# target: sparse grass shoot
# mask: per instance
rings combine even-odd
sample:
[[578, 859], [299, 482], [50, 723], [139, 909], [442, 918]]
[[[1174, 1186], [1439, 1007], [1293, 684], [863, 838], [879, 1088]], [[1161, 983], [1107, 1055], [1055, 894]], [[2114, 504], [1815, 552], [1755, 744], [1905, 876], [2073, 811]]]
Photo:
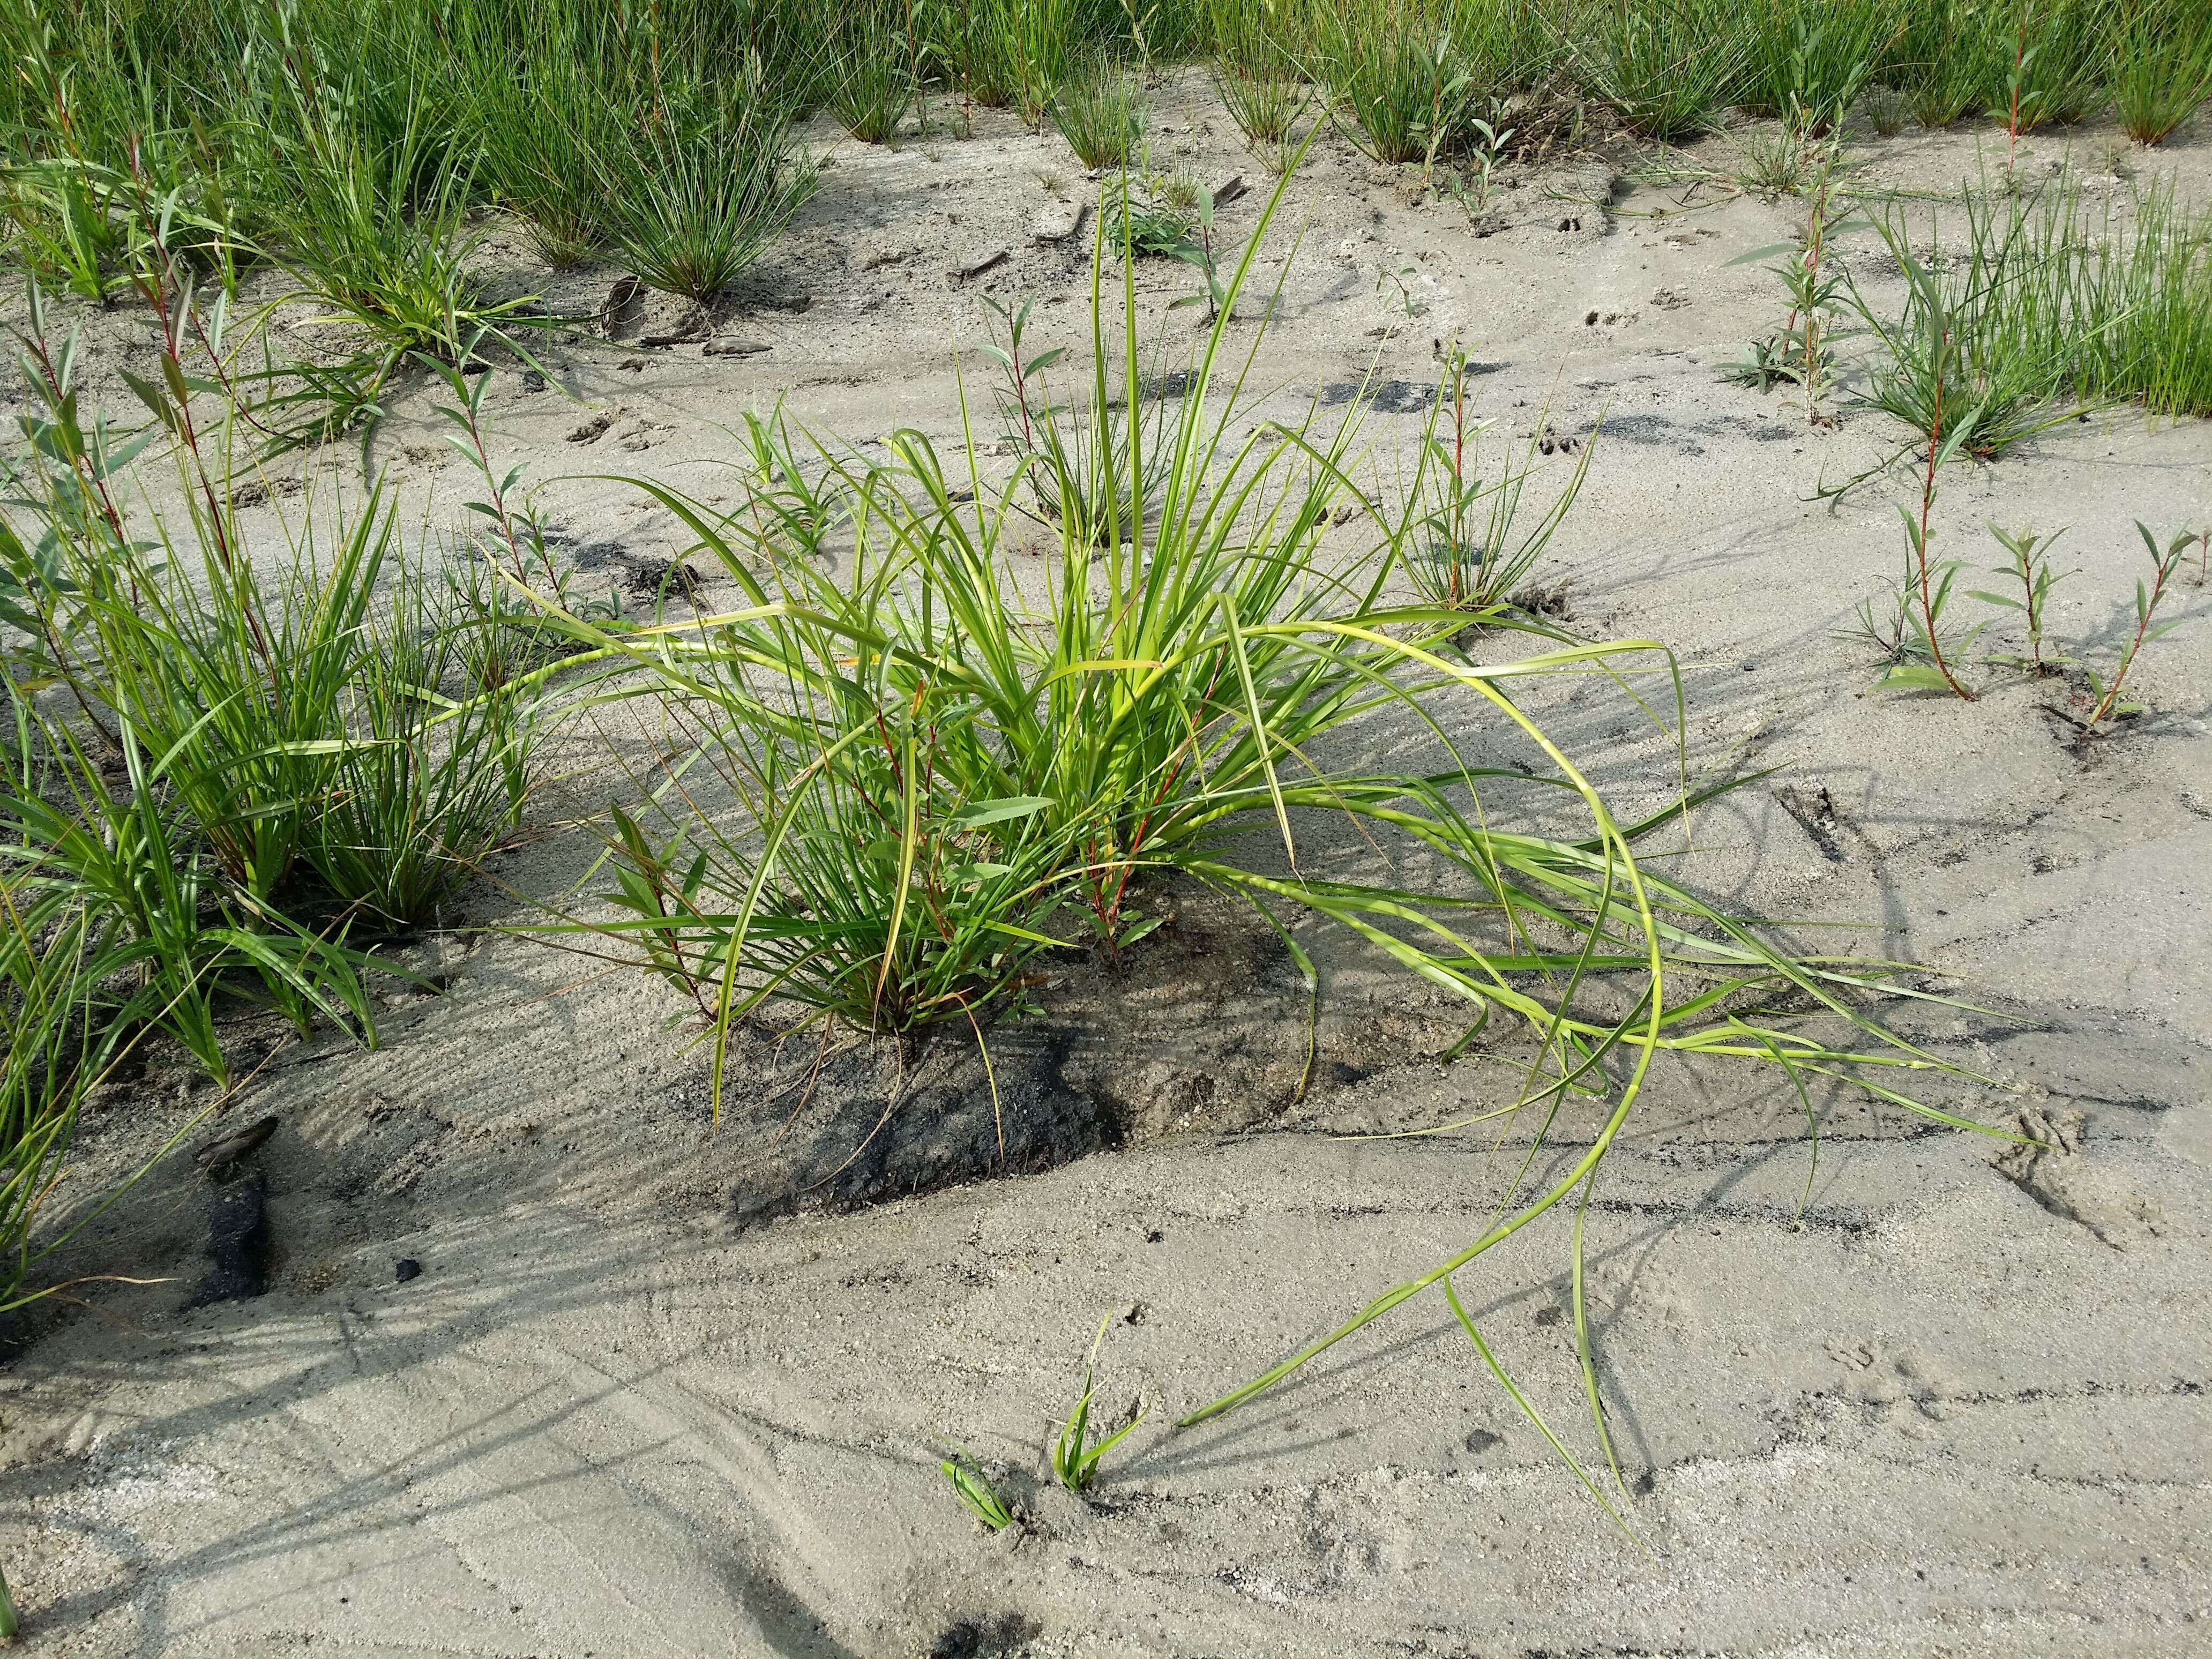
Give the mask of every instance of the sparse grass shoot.
[[1095, 1480], [1097, 1467], [1105, 1455], [1143, 1420], [1147, 1413], [1139, 1411], [1121, 1427], [1094, 1443], [1091, 1437], [1091, 1418], [1097, 1353], [1113, 1316], [1103, 1316], [1084, 1368], [1082, 1387], [1075, 1406], [1062, 1425], [1051, 1449], [1051, 1462], [1056, 1478], [1067, 1490], [1079, 1494], [1088, 1491]]
[[953, 1488], [956, 1495], [978, 1522], [994, 1532], [1002, 1532], [1014, 1522], [1012, 1512], [972, 1458], [963, 1452], [939, 1462], [939, 1472]]

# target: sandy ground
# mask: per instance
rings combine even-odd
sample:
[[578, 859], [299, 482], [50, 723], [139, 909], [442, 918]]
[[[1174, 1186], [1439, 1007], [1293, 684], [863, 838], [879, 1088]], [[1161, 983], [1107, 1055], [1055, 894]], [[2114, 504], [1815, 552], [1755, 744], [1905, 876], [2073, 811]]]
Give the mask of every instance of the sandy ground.
[[[1613, 1156], [1589, 1222], [1592, 1322], [1639, 1544], [1605, 1518], [1492, 1380], [1441, 1304], [1419, 1300], [1248, 1409], [1188, 1431], [1170, 1423], [1478, 1233], [1519, 1157], [1480, 1133], [1386, 1142], [1339, 1133], [1444, 1122], [1496, 1098], [1497, 1072], [1434, 1064], [1448, 1011], [1352, 953], [1329, 956], [1318, 1087], [1297, 1102], [1303, 995], [1278, 946], [1195, 895], [1127, 969], [1072, 969], [1005, 1042], [1010, 1177], [971, 1051], [926, 1052], [897, 1123], [850, 1164], [887, 1095], [893, 1058], [854, 1047], [801, 1094], [811, 1057], [752, 1042], [719, 1128], [668, 993], [495, 932], [425, 944], [449, 994], [392, 999], [382, 1049], [283, 1048], [231, 1114], [282, 1119], [263, 1154], [277, 1262], [267, 1297], [179, 1315], [204, 1234], [205, 1183], [167, 1169], [111, 1214], [73, 1266], [170, 1277], [47, 1311], [0, 1377], [0, 1548], [35, 1653], [134, 1656], [1246, 1655], [2178, 1656], [2212, 1652], [2212, 1329], [2204, 1319], [2212, 1069], [2212, 636], [2200, 587], [2140, 670], [2148, 714], [2087, 749], [2045, 708], [2069, 693], [1981, 666], [1976, 704], [1877, 695], [1850, 619], [1899, 563], [1894, 480], [1828, 507], [1808, 497], [1899, 441], [1875, 415], [1812, 429], [1796, 404], [1722, 383], [1716, 369], [1780, 319], [1773, 279], [1729, 259], [1787, 235], [1800, 206], [1634, 185], [1619, 155], [1512, 170], [1482, 230], [1326, 137], [1285, 208], [1302, 239], [1261, 370], [1292, 401], [1376, 376], [1364, 437], [1386, 477], [1415, 436], [1439, 337], [1465, 340], [1499, 435], [1604, 428], [1584, 496], [1547, 562], [1583, 631], [1668, 641], [1688, 672], [1692, 770], [1776, 769], [1710, 808], [1669, 872], [1753, 913], [1850, 924], [1855, 948], [1912, 957], [2002, 1013], [1918, 1024], [2010, 1089], [1958, 1098], [2045, 1143], [2028, 1149], [1829, 1100], [1814, 1170], [1796, 1097], [1772, 1077], [1666, 1070]], [[684, 320], [663, 306], [556, 355], [578, 402], [509, 377], [490, 397], [501, 442], [538, 476], [647, 469], [708, 492], [737, 415], [769, 401], [853, 439], [908, 423], [955, 435], [951, 348], [983, 334], [977, 291], [1035, 293], [1053, 338], [1083, 328], [1088, 250], [1030, 234], [1091, 189], [1060, 144], [980, 117], [979, 137], [834, 150], [819, 195], [714, 330], [752, 355], [633, 343]], [[1936, 522], [1953, 556], [1994, 562], [1984, 521], [2069, 526], [2056, 631], [2111, 653], [2142, 558], [2131, 520], [2170, 531], [2212, 516], [2212, 435], [2118, 413], [2062, 427], [2003, 463], [1948, 474]], [[1595, 1455], [1572, 1354], [1564, 1227], [1540, 1224], [1464, 1279], [1469, 1309], [1572, 1448]], [[544, 506], [585, 569], [622, 582], [680, 550], [672, 521], [621, 487], [549, 483]], [[1050, 1485], [1043, 1449], [1104, 1314], [1102, 1404], [1151, 1407], [1085, 1504]], [[82, 1190], [142, 1156], [205, 1097], [158, 1066], [90, 1121]], [[1580, 692], [1550, 710], [1569, 746], [1632, 801], [1666, 781], [1630, 709]], [[1198, 82], [1164, 94], [1153, 143], [1162, 163], [1265, 181]], [[420, 397], [385, 426], [376, 459], [448, 507], [462, 479]], [[1972, 134], [1871, 141], [1866, 173], [1907, 188], [1949, 186], [1982, 165]], [[964, 1445], [1028, 1516], [995, 1538], [967, 1520], [935, 1466]], [[569, 836], [503, 856], [501, 881], [550, 892], [586, 857]], [[2094, 131], [2026, 143], [2032, 169], [2065, 153], [2110, 191], [2111, 138]], [[2212, 134], [2202, 126], [2151, 161], [2212, 199]], [[605, 271], [529, 279], [566, 304], [596, 304]], [[1155, 310], [1191, 284], [1165, 264], [1144, 274]], [[1890, 281], [1863, 234], [1846, 244], [1863, 281]]]

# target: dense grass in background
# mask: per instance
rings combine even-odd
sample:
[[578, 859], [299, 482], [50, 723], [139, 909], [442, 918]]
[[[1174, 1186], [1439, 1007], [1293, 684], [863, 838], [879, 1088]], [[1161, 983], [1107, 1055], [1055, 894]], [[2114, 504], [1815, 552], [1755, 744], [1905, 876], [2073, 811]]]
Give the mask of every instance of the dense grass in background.
[[8, 147], [0, 186], [19, 258], [51, 285], [99, 296], [123, 286], [157, 203], [225, 277], [257, 258], [282, 258], [343, 314], [389, 341], [416, 340], [449, 357], [476, 318], [464, 223], [486, 206], [515, 210], [552, 264], [606, 250], [652, 283], [702, 298], [726, 284], [775, 237], [808, 187], [789, 125], [824, 107], [864, 140], [884, 143], [918, 122], [956, 129], [967, 106], [1012, 106], [1035, 125], [1083, 100], [1105, 61], [1136, 71], [1209, 56], [1255, 144], [1275, 146], [1310, 94], [1377, 157], [1427, 166], [1560, 130], [1592, 104], [1655, 138], [1687, 137], [1736, 107], [1777, 114], [1806, 132], [1834, 126], [1870, 88], [1904, 99], [1924, 122], [1984, 114], [2018, 132], [2117, 105], [2135, 136], [2154, 143], [2190, 117], [2212, 79], [2212, 22], [2196, 0], [18, 0], [0, 13], [0, 126]]
[[2160, 143], [2212, 94], [2212, 8], [2193, 0], [2140, 0], [2128, 9], [2122, 24], [2113, 93], [2119, 119], [2131, 137], [2145, 144]]

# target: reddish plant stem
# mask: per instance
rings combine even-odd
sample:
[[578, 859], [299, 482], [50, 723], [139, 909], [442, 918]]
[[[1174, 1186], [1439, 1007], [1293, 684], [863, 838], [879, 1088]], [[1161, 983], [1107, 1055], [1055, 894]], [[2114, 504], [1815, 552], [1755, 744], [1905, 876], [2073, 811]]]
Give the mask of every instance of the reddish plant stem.
[[2163, 597], [2164, 590], [2173, 566], [2179, 562], [2177, 557], [2158, 561], [2154, 585], [2147, 601], [2140, 606], [2138, 625], [2105, 696], [2093, 710], [2084, 725], [2085, 732], [2092, 732], [2117, 704], [2123, 687]]
[[1949, 332], [1947, 325], [1939, 333], [1937, 366], [1916, 548], [1918, 592], [1923, 612], [1925, 635], [1934, 663], [1949, 689], [1963, 701], [1974, 702], [1975, 696], [1958, 679], [1942, 654], [1933, 612], [1928, 548], [1929, 517], [1936, 492], [1936, 476], [1940, 453], [1942, 424], [1943, 362], [1948, 349]]

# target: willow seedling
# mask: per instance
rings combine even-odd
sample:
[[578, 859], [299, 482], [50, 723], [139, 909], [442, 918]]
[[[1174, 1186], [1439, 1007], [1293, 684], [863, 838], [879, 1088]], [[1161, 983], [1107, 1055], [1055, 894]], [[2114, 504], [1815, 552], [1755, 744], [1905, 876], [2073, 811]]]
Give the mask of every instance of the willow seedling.
[[1849, 224], [1856, 210], [1848, 204], [1838, 204], [1834, 185], [1838, 161], [1834, 146], [1826, 144], [1808, 184], [1807, 223], [1800, 242], [1760, 247], [1729, 262], [1732, 264], [1748, 263], [1781, 254], [1787, 256], [1767, 268], [1781, 280], [1790, 297], [1790, 311], [1779, 338], [1753, 343], [1754, 358], [1731, 367], [1730, 377], [1764, 391], [1778, 381], [1792, 381], [1804, 389], [1808, 422], [1820, 425], [1819, 400], [1822, 380], [1833, 362], [1831, 317], [1848, 281], [1826, 258], [1835, 234]]
[[2029, 656], [2014, 660], [2039, 677], [2050, 673], [2057, 664], [2045, 660], [2043, 644], [2050, 594], [2065, 576], [2053, 574], [2049, 562], [2049, 548], [2062, 532], [2039, 537], [2027, 528], [2013, 533], [1992, 524], [1991, 532], [2010, 556], [2010, 562], [1990, 567], [1993, 571], [2015, 578], [2021, 585], [2021, 597], [1976, 590], [1971, 596], [1990, 604], [2022, 612], [2027, 635]]
[[2107, 682], [2093, 669], [2085, 670], [2095, 703], [2083, 726], [2084, 736], [2094, 735], [2101, 722], [2113, 715], [2142, 713], [2142, 704], [2123, 699], [2123, 690], [2141, 649], [2179, 625], [2179, 619], [2159, 624], [2154, 620], [2166, 595], [2173, 575], [2191, 546], [2199, 539], [2196, 532], [2184, 532], [2172, 538], [2162, 550], [2152, 531], [2137, 520], [2136, 526], [2146, 546], [2154, 570], [2148, 587], [2139, 579], [2135, 591], [2136, 625]]

